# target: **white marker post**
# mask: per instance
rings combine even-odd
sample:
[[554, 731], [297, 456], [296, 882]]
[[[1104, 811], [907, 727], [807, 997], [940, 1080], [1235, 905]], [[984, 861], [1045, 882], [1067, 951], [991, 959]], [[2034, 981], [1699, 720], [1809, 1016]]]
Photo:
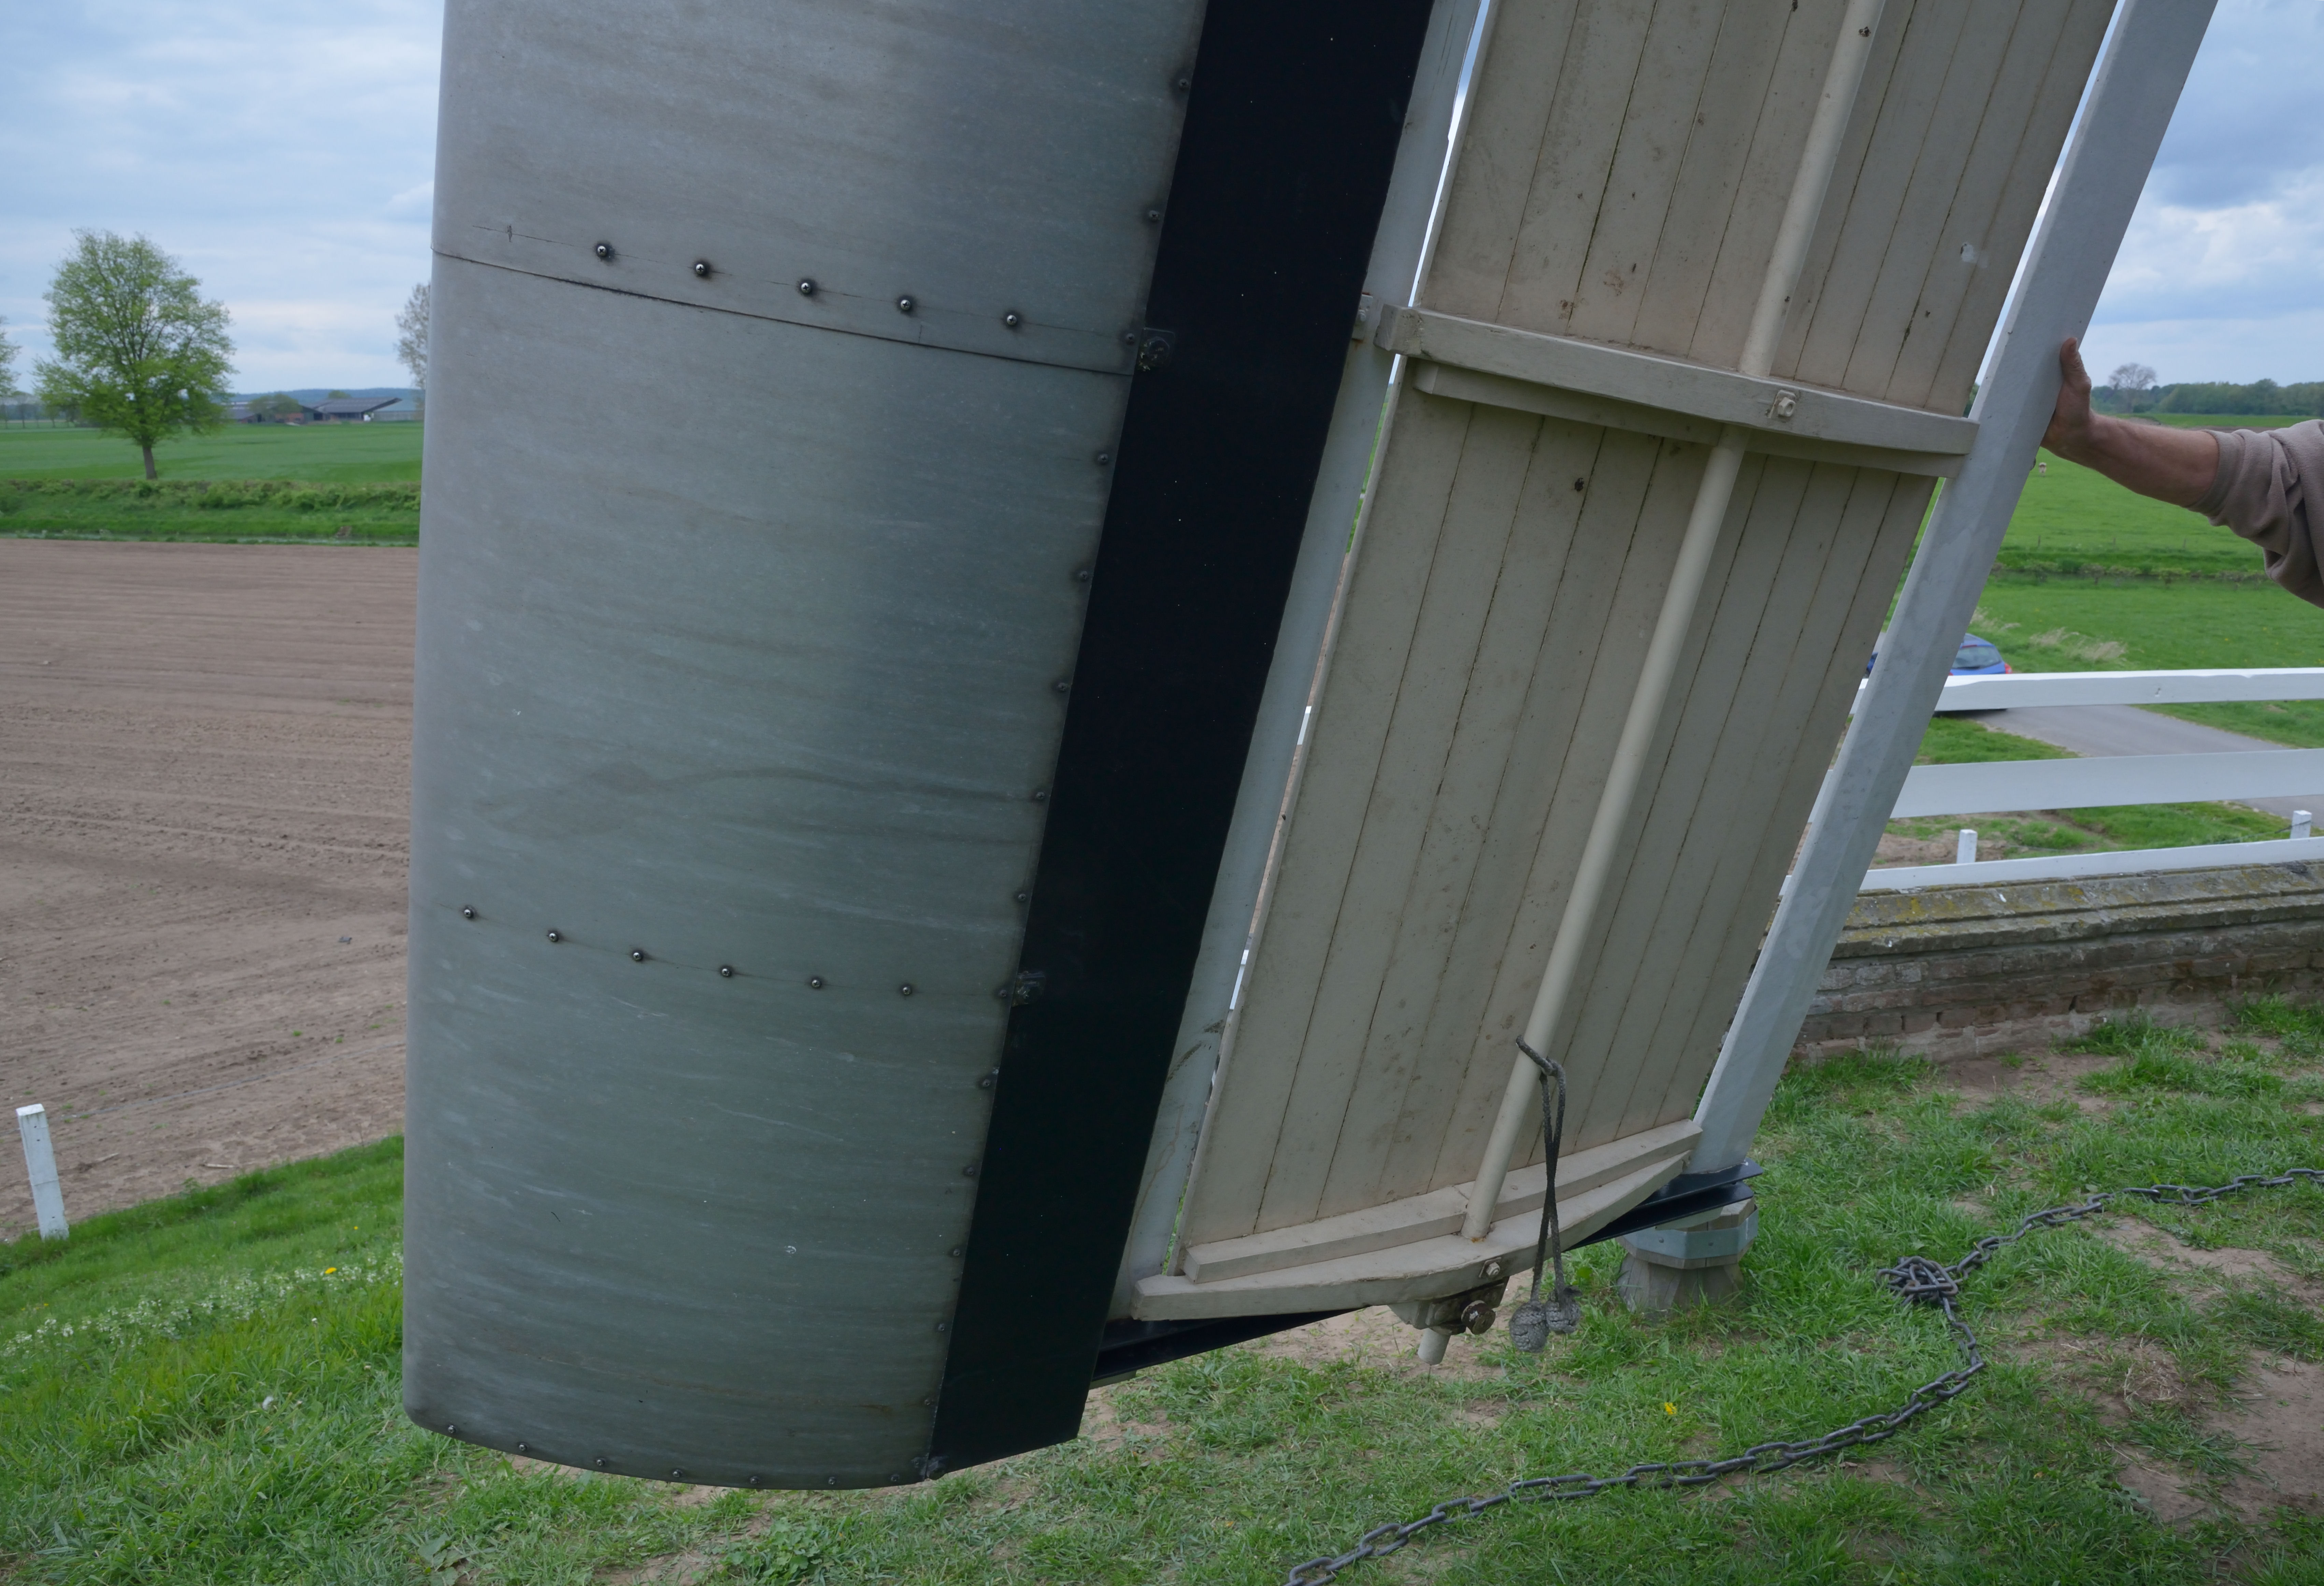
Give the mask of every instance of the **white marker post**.
[[1978, 835], [1976, 830], [1964, 828], [1959, 831], [1957, 840], [1956, 863], [1971, 863], [1976, 862]]
[[38, 1103], [17, 1108], [17, 1116], [29, 1174], [39, 1232], [45, 1239], [65, 1239], [69, 1232], [44, 1106]]

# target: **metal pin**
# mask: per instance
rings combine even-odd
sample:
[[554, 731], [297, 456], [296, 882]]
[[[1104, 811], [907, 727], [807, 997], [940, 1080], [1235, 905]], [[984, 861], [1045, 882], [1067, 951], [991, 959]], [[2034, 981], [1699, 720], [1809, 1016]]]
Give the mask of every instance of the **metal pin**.
[[472, 907], [463, 907], [459, 912], [464, 918], [473, 920], [477, 917], [477, 911]]
[[563, 938], [560, 932], [553, 928], [547, 931], [547, 939], [552, 943], [561, 942]]
[[712, 267], [706, 260], [696, 260], [691, 266], [692, 272], [698, 278], [708, 279], [713, 272]]
[[1013, 329], [1019, 327], [1023, 322], [1022, 315], [1013, 309], [1003, 313], [1002, 321], [1005, 327]]
[[825, 988], [825, 979], [818, 975], [809, 976], [806, 983], [810, 989], [820, 990]]
[[908, 315], [915, 312], [916, 301], [910, 295], [901, 295], [896, 300], [896, 306], [899, 311]]
[[599, 242], [594, 245], [593, 252], [599, 260], [609, 262], [613, 257], [614, 250], [610, 243]]
[[640, 963], [645, 962], [647, 958], [646, 953], [641, 949], [631, 949], [629, 955], [633, 962]]
[[908, 997], [914, 994], [914, 986], [908, 982], [898, 986], [899, 994], [905, 997]]
[[718, 966], [717, 973], [723, 978], [733, 978], [736, 972], [732, 965], [722, 964]]
[[811, 298], [816, 295], [817, 289], [816, 282], [811, 278], [800, 278], [797, 283], [797, 289], [801, 295]]

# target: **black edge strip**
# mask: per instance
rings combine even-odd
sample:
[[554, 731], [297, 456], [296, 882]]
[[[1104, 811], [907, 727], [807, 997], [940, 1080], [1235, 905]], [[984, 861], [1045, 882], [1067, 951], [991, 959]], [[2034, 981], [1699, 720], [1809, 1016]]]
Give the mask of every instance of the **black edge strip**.
[[1221, 0], [1208, 9], [1145, 319], [1176, 337], [1167, 366], [1137, 375], [1130, 393], [1029, 912], [1022, 965], [1041, 977], [1041, 997], [1012, 1011], [926, 1471], [932, 1474], [1074, 1437], [1302, 532], [1431, 8], [1427, 0]]
[[[1321, 1321], [1345, 1312], [1328, 1311], [1163, 1322], [1115, 1321], [1106, 1323], [1093, 1374], [1093, 1380], [1111, 1378]], [[1757, 1163], [1747, 1162], [1711, 1172], [1680, 1176], [1630, 1211], [1565, 1247], [1577, 1249], [1730, 1203], [1736, 1185], [1763, 1172]]]

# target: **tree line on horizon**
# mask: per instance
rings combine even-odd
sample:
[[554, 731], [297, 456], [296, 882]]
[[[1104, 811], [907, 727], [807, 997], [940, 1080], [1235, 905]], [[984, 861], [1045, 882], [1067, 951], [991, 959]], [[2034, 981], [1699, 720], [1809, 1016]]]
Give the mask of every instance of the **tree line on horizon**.
[[2093, 405], [2111, 413], [2157, 413], [2211, 415], [2324, 417], [2324, 382], [2309, 382], [2281, 385], [2270, 379], [2252, 383], [2189, 382], [2134, 387], [2111, 384], [2093, 388]]

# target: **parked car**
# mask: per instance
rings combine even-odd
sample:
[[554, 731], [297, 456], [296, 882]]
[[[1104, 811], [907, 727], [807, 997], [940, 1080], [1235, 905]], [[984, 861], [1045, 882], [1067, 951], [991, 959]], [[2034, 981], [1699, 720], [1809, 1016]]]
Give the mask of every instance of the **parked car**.
[[[1951, 676], [1995, 676], [2010, 674], [2013, 669], [2005, 661], [1997, 649], [1992, 642], [1971, 633], [1963, 636], [1950, 670]], [[1866, 674], [1868, 678], [1877, 656], [1877, 647], [1871, 657], [1868, 658]]]

